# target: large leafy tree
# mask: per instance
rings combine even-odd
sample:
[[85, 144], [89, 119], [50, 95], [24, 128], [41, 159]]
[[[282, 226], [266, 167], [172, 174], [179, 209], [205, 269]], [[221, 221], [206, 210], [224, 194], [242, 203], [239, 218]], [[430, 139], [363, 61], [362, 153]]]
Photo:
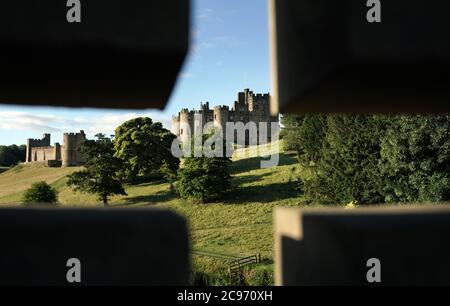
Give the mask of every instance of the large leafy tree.
[[122, 160], [114, 156], [114, 146], [111, 139], [102, 134], [96, 134], [96, 140], [88, 140], [84, 141], [81, 147], [81, 152], [85, 157], [86, 161], [84, 170], [78, 171], [70, 175], [67, 184], [76, 190], [97, 195], [104, 205], [108, 206], [109, 197], [113, 195], [126, 195], [122, 182], [118, 175], [119, 172], [122, 168]]
[[173, 175], [167, 175], [167, 170], [173, 172], [177, 170], [179, 166], [179, 159], [173, 156], [171, 150], [172, 141], [177, 137], [166, 129], [158, 122], [153, 122], [151, 118], [145, 117], [141, 117], [127, 121], [116, 128], [114, 144], [115, 152], [115, 157], [120, 158], [123, 162], [123, 167], [121, 173], [122, 177], [128, 181], [135, 183], [141, 178], [163, 173], [166, 178], [173, 177]]
[[447, 113], [440, 115], [397, 115], [393, 116], [373, 115], [330, 115], [326, 116], [316, 115], [304, 116], [300, 124], [291, 130], [293, 142], [298, 146], [299, 160], [305, 171], [302, 172], [300, 185], [302, 190], [311, 201], [333, 204], [355, 202], [362, 204], [390, 202], [425, 202], [448, 201], [450, 196], [450, 117]]
[[[336, 204], [353, 202], [362, 203], [378, 203], [383, 201], [381, 190], [382, 179], [379, 168], [380, 152], [380, 141], [384, 128], [384, 118], [379, 116], [351, 115], [331, 115], [327, 117], [324, 137], [321, 141], [305, 143], [308, 148], [304, 151], [316, 152], [313, 164], [307, 164], [309, 170], [312, 170], [312, 177], [304, 180], [304, 191], [315, 200]], [[308, 159], [300, 160], [301, 162], [308, 163]], [[317, 116], [314, 120], [321, 120]]]

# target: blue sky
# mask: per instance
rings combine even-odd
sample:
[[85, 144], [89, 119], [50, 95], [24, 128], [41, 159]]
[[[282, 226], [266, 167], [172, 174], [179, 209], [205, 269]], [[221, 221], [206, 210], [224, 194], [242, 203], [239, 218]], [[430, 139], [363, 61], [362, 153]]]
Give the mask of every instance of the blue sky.
[[235, 100], [238, 92], [247, 87], [256, 92], [269, 92], [269, 65], [267, 0], [194, 0], [192, 10], [191, 43], [189, 53], [166, 108], [164, 111], [152, 110], [142, 110], [76, 109], [45, 107], [15, 106], [0, 105], [0, 144], [24, 144], [27, 138], [37, 138], [47, 132], [52, 133], [52, 142], [61, 142], [63, 132], [75, 132], [83, 128], [90, 138], [96, 133], [100, 132], [111, 135], [115, 127], [124, 121], [139, 116], [149, 116], [154, 120], [162, 122], [166, 128], [170, 128], [170, 118], [183, 107], [198, 108], [200, 102], [210, 101], [210, 105], [232, 105]]

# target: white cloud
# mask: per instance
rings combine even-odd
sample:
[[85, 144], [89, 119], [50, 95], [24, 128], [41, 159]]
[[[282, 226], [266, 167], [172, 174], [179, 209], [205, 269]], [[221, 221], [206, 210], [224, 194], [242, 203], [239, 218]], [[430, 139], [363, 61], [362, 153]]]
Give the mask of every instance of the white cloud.
[[92, 137], [98, 133], [103, 133], [109, 136], [113, 133], [116, 127], [128, 120], [138, 117], [150, 117], [156, 122], [161, 122], [165, 128], [170, 129], [171, 125], [171, 120], [162, 116], [156, 112], [149, 111], [145, 112], [138, 112], [118, 113], [110, 112], [93, 118], [89, 116], [84, 117], [82, 116], [70, 117], [69, 115], [63, 116], [58, 116], [53, 114], [37, 113], [31, 113], [15, 111], [0, 111], [0, 130], [17, 131], [28, 131], [41, 134], [48, 132], [52, 133], [75, 132], [83, 130], [87, 133], [88, 137]]
[[0, 111], [0, 129], [7, 130], [45, 130], [50, 132], [54, 132], [59, 131], [58, 125], [62, 123], [60, 118], [54, 115], [48, 114], [32, 114], [23, 112], [13, 111]]

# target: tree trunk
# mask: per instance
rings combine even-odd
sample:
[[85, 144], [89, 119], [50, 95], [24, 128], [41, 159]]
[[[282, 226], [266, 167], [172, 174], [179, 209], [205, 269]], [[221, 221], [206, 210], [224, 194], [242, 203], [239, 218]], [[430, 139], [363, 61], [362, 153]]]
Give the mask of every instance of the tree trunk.
[[106, 207], [110, 206], [108, 204], [108, 199], [106, 195], [103, 195], [103, 203], [105, 207]]

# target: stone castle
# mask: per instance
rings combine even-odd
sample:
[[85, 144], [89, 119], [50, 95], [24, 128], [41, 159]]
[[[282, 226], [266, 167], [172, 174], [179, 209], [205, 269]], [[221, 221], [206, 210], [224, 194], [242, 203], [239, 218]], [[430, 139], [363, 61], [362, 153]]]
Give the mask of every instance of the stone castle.
[[[252, 122], [256, 123], [257, 129], [257, 135], [259, 135], [260, 122], [267, 123], [267, 133], [268, 141], [270, 141], [271, 131], [271, 122], [278, 122], [278, 116], [275, 117], [270, 114], [270, 94], [255, 94], [247, 88], [243, 91], [238, 93], [237, 99], [234, 103], [234, 107], [230, 110], [228, 106], [216, 106], [212, 109], [209, 108], [209, 102], [201, 103], [199, 110], [189, 110], [185, 108], [180, 111], [178, 115], [172, 117], [172, 125], [171, 132], [177, 136], [183, 142], [188, 140], [192, 134], [202, 131], [205, 125], [210, 122], [213, 122], [214, 126], [220, 126], [223, 130], [224, 135], [226, 135], [226, 122], [241, 122], [245, 124]], [[189, 125], [190, 133], [184, 130]], [[248, 132], [245, 140], [248, 145]]]
[[85, 132], [81, 130], [79, 133], [63, 133], [63, 146], [56, 142], [53, 147], [50, 144], [50, 134], [44, 134], [42, 139], [27, 139], [26, 157], [25, 162], [29, 163], [32, 162], [44, 162], [47, 166], [54, 167], [63, 167], [78, 166], [83, 164], [83, 159], [79, 150], [80, 145], [86, 138]]

